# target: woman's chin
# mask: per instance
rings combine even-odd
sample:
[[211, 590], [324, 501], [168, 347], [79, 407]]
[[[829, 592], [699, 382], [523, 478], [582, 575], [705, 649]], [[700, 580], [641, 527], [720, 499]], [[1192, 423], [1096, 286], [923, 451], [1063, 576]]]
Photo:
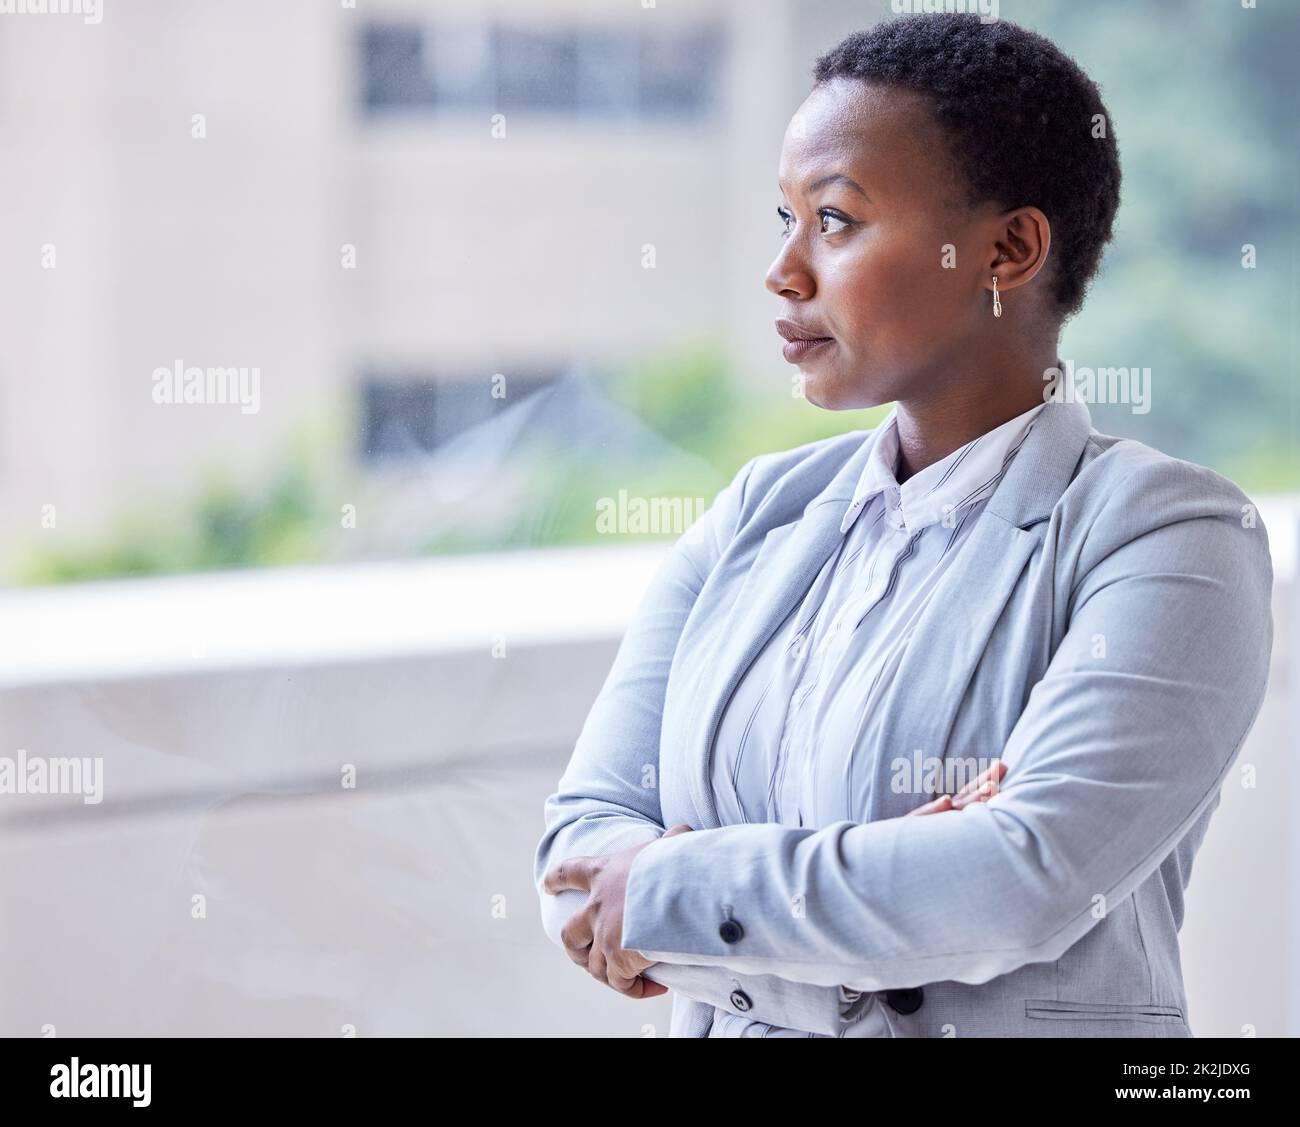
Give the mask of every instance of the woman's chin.
[[821, 377], [805, 374], [803, 397], [813, 405], [826, 410], [844, 410], [853, 408], [855, 396], [836, 382]]
[[843, 412], [868, 410], [893, 401], [889, 399], [880, 397], [865, 397], [859, 395], [846, 395], [842, 397], [818, 398], [811, 395], [804, 396], [808, 401], [819, 408], [830, 411]]
[[836, 411], [862, 410], [893, 402], [896, 398], [891, 387], [881, 386], [878, 381], [869, 386], [842, 378], [836, 373], [828, 370], [812, 371], [800, 368], [803, 377], [802, 396], [808, 402], [822, 409]]

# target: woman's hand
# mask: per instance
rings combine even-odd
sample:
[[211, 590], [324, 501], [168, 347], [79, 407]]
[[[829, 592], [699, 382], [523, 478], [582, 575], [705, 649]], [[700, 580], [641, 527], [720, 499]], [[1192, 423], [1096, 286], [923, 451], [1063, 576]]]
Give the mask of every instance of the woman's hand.
[[[578, 965], [586, 968], [593, 977], [621, 993], [634, 998], [651, 998], [667, 993], [667, 987], [643, 977], [641, 972], [655, 963], [636, 951], [621, 948], [622, 925], [628, 877], [635, 856], [654, 841], [649, 841], [609, 855], [576, 857], [566, 860], [545, 874], [543, 890], [552, 894], [571, 889], [589, 892], [587, 903], [566, 922], [561, 933], [566, 953]], [[942, 795], [903, 816], [925, 815], [960, 809], [972, 803], [984, 802], [997, 793], [1007, 766], [999, 760], [953, 795]], [[690, 825], [676, 825], [655, 840], [691, 831]]]
[[561, 935], [567, 955], [599, 981], [630, 997], [649, 998], [667, 993], [667, 987], [643, 977], [640, 972], [655, 964], [635, 951], [621, 948], [622, 927], [627, 880], [633, 860], [640, 850], [664, 838], [691, 831], [692, 826], [675, 825], [658, 838], [609, 855], [570, 858], [547, 872], [542, 883], [544, 891], [554, 894], [571, 888], [589, 892], [587, 903], [571, 916], [562, 929]]
[[998, 792], [1000, 782], [1006, 770], [1006, 764], [999, 759], [990, 767], [968, 783], [955, 795], [942, 795], [909, 812], [906, 816], [933, 814], [950, 810], [959, 810], [972, 803], [986, 801]]

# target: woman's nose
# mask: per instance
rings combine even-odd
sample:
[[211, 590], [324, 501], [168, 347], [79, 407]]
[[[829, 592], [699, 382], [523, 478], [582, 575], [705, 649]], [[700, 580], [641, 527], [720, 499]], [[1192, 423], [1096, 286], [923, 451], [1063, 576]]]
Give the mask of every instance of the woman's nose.
[[790, 298], [806, 298], [811, 296], [815, 287], [810, 275], [804, 266], [799, 262], [796, 254], [792, 253], [793, 247], [792, 242], [787, 242], [768, 271], [765, 280], [765, 287], [775, 295]]

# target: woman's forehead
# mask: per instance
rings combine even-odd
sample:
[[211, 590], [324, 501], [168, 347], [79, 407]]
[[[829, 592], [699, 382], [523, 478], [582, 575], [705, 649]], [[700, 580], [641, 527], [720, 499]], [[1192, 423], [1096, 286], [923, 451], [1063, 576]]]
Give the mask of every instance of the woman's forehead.
[[825, 131], [871, 133], [904, 127], [926, 118], [926, 96], [917, 91], [860, 79], [837, 78], [815, 85], [793, 116], [788, 133], [801, 121], [804, 134]]
[[909, 91], [878, 90], [825, 94], [818, 88], [793, 116], [783, 140], [777, 183], [785, 192], [808, 193], [828, 177], [845, 176], [858, 184], [870, 197], [873, 181], [881, 192], [890, 184], [906, 187], [933, 178], [937, 163], [946, 160], [946, 147], [935, 123], [927, 117], [923, 99]]

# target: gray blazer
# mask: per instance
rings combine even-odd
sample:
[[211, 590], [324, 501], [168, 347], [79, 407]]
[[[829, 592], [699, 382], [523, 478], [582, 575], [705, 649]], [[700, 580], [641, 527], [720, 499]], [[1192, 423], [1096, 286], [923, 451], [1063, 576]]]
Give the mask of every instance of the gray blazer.
[[[545, 831], [533, 859], [545, 930], [553, 941], [586, 892], [544, 893], [543, 874], [562, 858], [614, 852], [684, 822], [695, 829], [640, 851], [629, 876], [622, 944], [659, 961], [645, 974], [675, 990], [670, 1036], [706, 1036], [716, 1007], [771, 1024], [832, 1035], [876, 1005], [894, 1036], [1191, 1036], [1177, 941], [1192, 864], [1231, 767], [1263, 701], [1272, 640], [1272, 569], [1266, 532], [1247, 496], [1225, 477], [1134, 441], [1100, 434], [1081, 401], [1048, 404], [920, 620], [886, 702], [879, 746], [859, 750], [876, 782], [857, 818], [817, 828], [762, 824], [720, 827], [707, 780], [720, 715], [737, 681], [829, 557], [875, 432], [861, 430], [751, 459], [671, 551], [632, 622], [555, 793], [544, 803]], [[923, 757], [1003, 758], [1008, 767], [999, 795], [958, 812], [902, 818], [929, 796], [891, 787], [896, 760]]]

